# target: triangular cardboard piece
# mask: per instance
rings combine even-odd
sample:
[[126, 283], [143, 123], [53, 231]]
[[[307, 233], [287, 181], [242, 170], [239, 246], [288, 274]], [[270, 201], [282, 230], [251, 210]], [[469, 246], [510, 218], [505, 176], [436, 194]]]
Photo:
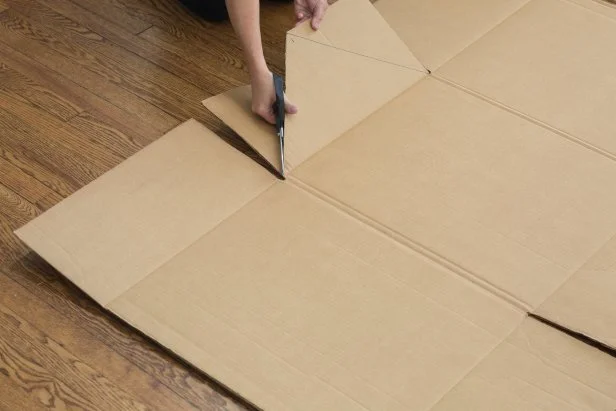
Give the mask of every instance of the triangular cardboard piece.
[[477, 40], [522, 7], [529, 0], [378, 0], [374, 6], [425, 67], [433, 71]]
[[[301, 37], [313, 41], [379, 60], [425, 72], [426, 70], [404, 43], [396, 34], [379, 13], [375, 11], [374, 6], [367, 0], [338, 0], [328, 11], [318, 30], [314, 31], [310, 21], [306, 21], [288, 32], [288, 35]], [[349, 18], [350, 14], [354, 18]]]
[[423, 72], [384, 62], [294, 36], [287, 36], [287, 95], [292, 102], [298, 105], [300, 111], [296, 115], [286, 116], [285, 169], [289, 171], [296, 167], [308, 158], [425, 76]]
[[[289, 171], [414, 83], [426, 75], [426, 71], [367, 0], [341, 0], [330, 7], [327, 21], [316, 33], [307, 22], [290, 31], [287, 37], [287, 95], [292, 102], [299, 106], [299, 114], [286, 116], [285, 171]], [[202, 103], [231, 128], [276, 169], [281, 170], [280, 159], [280, 144], [274, 128], [260, 119], [251, 112], [251, 91], [249, 86], [244, 86], [207, 99]], [[350, 19], [345, 16], [356, 14], [357, 18]], [[355, 67], [352, 71], [340, 67]]]
[[278, 137], [275, 132], [275, 128], [252, 113], [251, 108], [252, 100], [251, 87], [247, 85], [230, 90], [226, 92], [209, 98], [203, 101], [204, 106], [222, 120], [230, 127], [248, 144], [269, 163], [277, 170], [282, 170], [282, 165], [280, 159], [280, 142]]

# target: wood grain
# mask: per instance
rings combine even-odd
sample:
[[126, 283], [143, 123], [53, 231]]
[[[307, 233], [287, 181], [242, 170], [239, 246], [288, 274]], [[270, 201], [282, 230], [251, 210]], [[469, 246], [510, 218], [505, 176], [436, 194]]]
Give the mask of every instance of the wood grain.
[[11, 216], [8, 215], [0, 208], [0, 266], [10, 263], [19, 259], [28, 252], [27, 247], [15, 236], [13, 232], [17, 228]]
[[[1, 145], [8, 150], [28, 156], [35, 157], [50, 170], [67, 181], [71, 181], [75, 187], [80, 187], [89, 182], [120, 161], [119, 157], [113, 155], [75, 135], [64, 130], [66, 123], [55, 124], [51, 118], [46, 118], [42, 112], [26, 105], [7, 93], [0, 91], [0, 127], [5, 131]], [[93, 149], [92, 157], [86, 156], [80, 149], [89, 154], [87, 150]]]
[[146, 40], [138, 35], [133, 34], [113, 21], [104, 21], [96, 14], [69, 0], [38, 0], [38, 2], [55, 11], [79, 23], [90, 30], [100, 35], [111, 42], [128, 50], [204, 90], [220, 90], [228, 88], [229, 84], [237, 84], [237, 79], [225, 73], [228, 68], [220, 65], [211, 68], [211, 64], [200, 66], [191, 61], [190, 57], [192, 54], [190, 49], [176, 49], [177, 52], [170, 52], [154, 43]]
[[0, 174], [2, 177], [0, 183], [8, 188], [31, 203], [35, 204], [53, 193], [53, 191], [35, 178], [25, 173], [19, 168], [2, 157], [0, 157]]
[[203, 99], [204, 93], [191, 84], [124, 49], [119, 47], [68, 19], [35, 2], [19, 0], [9, 0], [10, 8], [2, 14], [13, 21], [13, 26], [19, 27], [22, 34], [29, 38], [46, 44], [66, 58], [78, 63], [88, 70], [97, 74], [107, 81], [130, 92], [176, 118], [186, 119], [194, 115], [194, 110], [190, 110], [184, 103]]
[[68, 181], [62, 176], [55, 173], [54, 166], [46, 166], [44, 159], [37, 159], [36, 154], [25, 150], [16, 151], [7, 149], [6, 144], [10, 135], [14, 131], [7, 128], [3, 130], [3, 138], [0, 142], [0, 158], [14, 167], [20, 170], [25, 176], [24, 178], [32, 177], [53, 191], [64, 197], [75, 191], [78, 187], [75, 183]]
[[26, 392], [37, 391], [38, 398], [45, 398], [47, 403], [61, 409], [77, 408], [102, 411], [115, 409], [120, 410], [146, 410], [151, 408], [133, 398], [117, 385], [108, 380], [105, 376], [93, 369], [69, 352], [54, 340], [34, 327], [3, 304], [0, 304], [0, 367]]
[[39, 108], [60, 119], [66, 121], [79, 114], [82, 110], [68, 100], [50, 90], [43, 87], [36, 83], [26, 76], [11, 68], [0, 61], [0, 89], [9, 92], [21, 100]]
[[82, 328], [75, 328], [71, 320], [41, 300], [36, 298], [22, 286], [0, 272], [0, 287], [3, 291], [0, 295], [0, 304], [10, 307], [15, 314], [26, 321], [46, 335], [54, 340], [73, 355], [80, 358], [86, 359], [89, 366], [101, 373], [113, 383], [134, 395], [138, 400], [144, 403], [153, 404], [158, 408], [181, 411], [195, 408], [193, 406], [163, 385], [155, 378], [147, 374], [132, 362], [118, 354], [105, 344], [95, 335], [91, 334]]
[[29, 254], [5, 269], [6, 275], [32, 292], [35, 297], [52, 307], [74, 324], [80, 324], [82, 330], [96, 337], [124, 358], [128, 359], [149, 375], [158, 379], [161, 383], [199, 409], [223, 411], [222, 410], [232, 411], [251, 409], [236, 402], [218, 386], [200, 373], [195, 372], [161, 348], [149, 344], [146, 338], [136, 333], [133, 329], [111, 316], [33, 253]]
[[31, 58], [2, 43], [0, 37], [0, 58], [6, 65], [30, 79], [34, 83], [45, 86], [51, 92], [63, 97], [74, 105], [82, 113], [86, 112], [96, 117], [109, 128], [115, 130], [118, 144], [130, 145], [137, 149], [159, 137], [172, 123], [162, 125], [162, 127], [157, 127], [157, 122], [145, 121], [124, 108], [102, 98], [98, 94], [91, 91], [58, 72], [51, 70], [35, 58]]
[[0, 368], [0, 410], [4, 411], [25, 410], [32, 411], [49, 410], [47, 398], [44, 396], [40, 399], [33, 390], [29, 393], [19, 386], [11, 377], [8, 371], [3, 368]]
[[[189, 15], [175, 0], [0, 0], [0, 272], [0, 316], [0, 409], [23, 410], [76, 407], [87, 409], [135, 409], [236, 411], [251, 409], [216, 383], [105, 311], [24, 246], [13, 234], [13, 230], [55, 204], [189, 117], [198, 119], [241, 150], [258, 159], [248, 146], [200, 104], [202, 99], [248, 81], [239, 44], [229, 23], [211, 24]], [[263, 35], [266, 58], [275, 71], [284, 71], [284, 31], [292, 25], [290, 6], [263, 2]]]
[[69, 78], [77, 84], [104, 99], [125, 110], [143, 122], [151, 125], [161, 134], [178, 124], [178, 120], [170, 115], [117, 84], [125, 82], [117, 73], [101, 72], [96, 69], [101, 67], [91, 63], [69, 42], [59, 40], [36, 27], [19, 15], [10, 9], [0, 14], [0, 40], [13, 49], [18, 50], [30, 58], [39, 62], [48, 69]]

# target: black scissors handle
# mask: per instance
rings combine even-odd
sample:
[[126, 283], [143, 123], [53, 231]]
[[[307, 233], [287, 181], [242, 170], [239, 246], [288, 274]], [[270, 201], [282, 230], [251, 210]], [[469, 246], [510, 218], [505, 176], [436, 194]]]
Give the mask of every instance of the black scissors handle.
[[276, 127], [278, 134], [284, 135], [285, 110], [284, 97], [284, 81], [281, 76], [274, 74], [273, 77], [276, 100], [274, 106], [274, 112], [276, 120]]
[[284, 128], [285, 124], [285, 114], [286, 114], [284, 98], [284, 82], [282, 78], [274, 73], [273, 77], [276, 100], [273, 107], [276, 120], [276, 128], [280, 143], [281, 176], [285, 178], [284, 165], [284, 142], [285, 132]]

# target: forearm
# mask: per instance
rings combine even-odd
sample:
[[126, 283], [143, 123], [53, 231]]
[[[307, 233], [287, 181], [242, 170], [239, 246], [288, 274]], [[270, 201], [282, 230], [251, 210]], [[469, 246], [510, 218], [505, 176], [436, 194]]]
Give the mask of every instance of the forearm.
[[264, 57], [261, 39], [259, 11], [259, 0], [226, 0], [228, 10], [231, 22], [242, 46], [246, 61], [251, 77], [254, 77], [268, 70]]

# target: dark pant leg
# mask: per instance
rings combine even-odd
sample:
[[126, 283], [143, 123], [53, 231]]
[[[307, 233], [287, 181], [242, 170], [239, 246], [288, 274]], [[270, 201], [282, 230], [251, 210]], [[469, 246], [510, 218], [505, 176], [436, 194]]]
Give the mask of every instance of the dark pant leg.
[[188, 10], [206, 20], [211, 21], [223, 21], [229, 18], [225, 2], [225, 0], [179, 0]]

